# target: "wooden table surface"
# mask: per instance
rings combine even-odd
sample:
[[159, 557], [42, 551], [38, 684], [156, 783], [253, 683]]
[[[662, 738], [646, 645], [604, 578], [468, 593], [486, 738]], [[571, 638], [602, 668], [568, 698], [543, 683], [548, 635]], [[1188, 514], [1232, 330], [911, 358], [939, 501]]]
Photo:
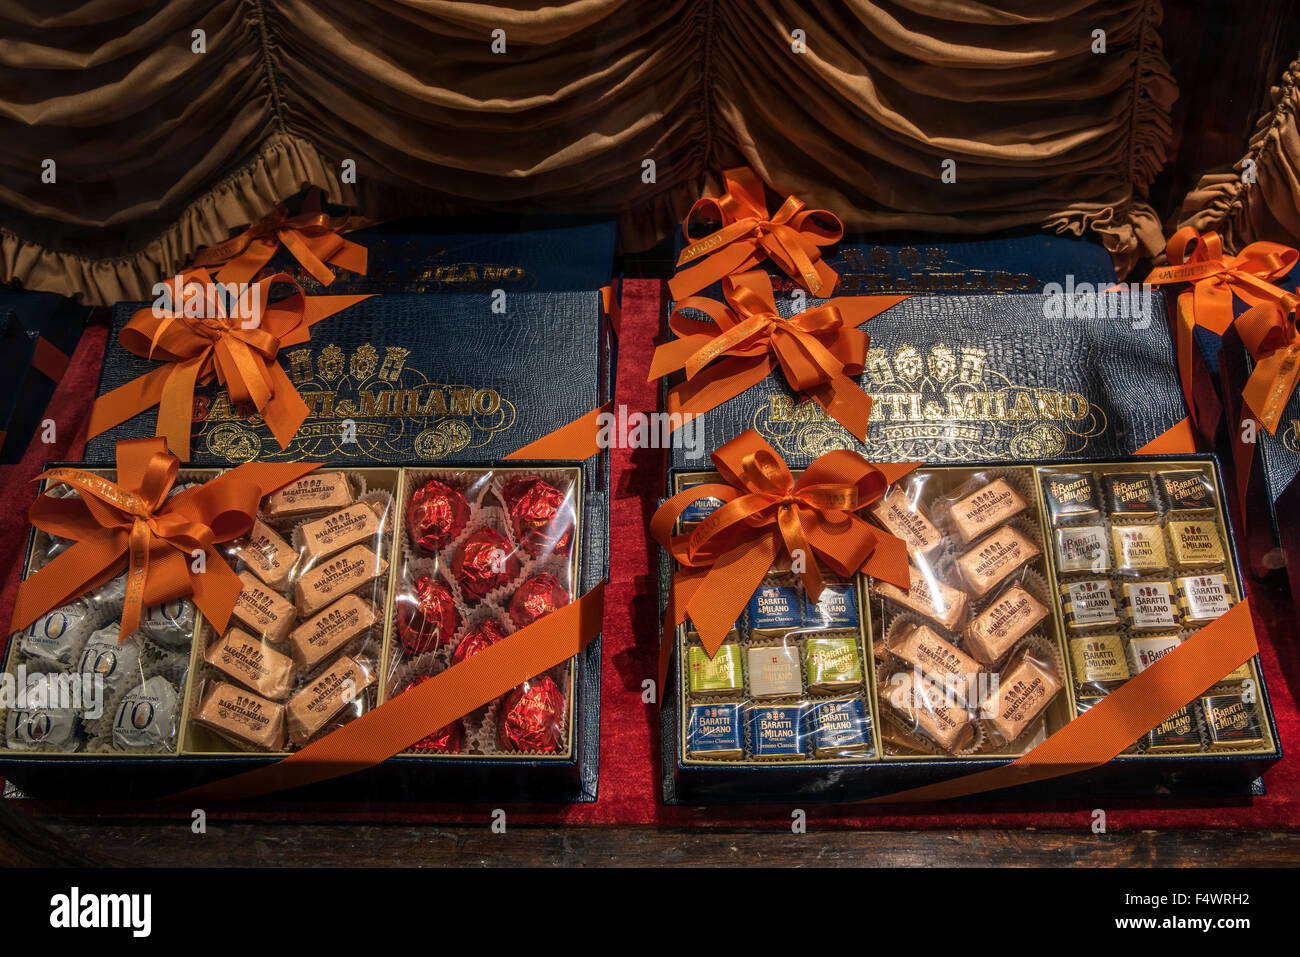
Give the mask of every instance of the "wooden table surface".
[[721, 828], [693, 829], [641, 827], [512, 827], [503, 835], [493, 834], [486, 825], [320, 824], [209, 821], [205, 834], [194, 835], [187, 820], [116, 820], [85, 813], [34, 813], [23, 801], [5, 801], [0, 809], [0, 865], [9, 867], [78, 865], [191, 866], [324, 866], [380, 864], [410, 866], [647, 866], [680, 865], [733, 866], [1101, 866], [1293, 866], [1300, 862], [1300, 833], [1228, 830], [1148, 830], [1102, 834], [1036, 829], [810, 831], [799, 836], [783, 831]]

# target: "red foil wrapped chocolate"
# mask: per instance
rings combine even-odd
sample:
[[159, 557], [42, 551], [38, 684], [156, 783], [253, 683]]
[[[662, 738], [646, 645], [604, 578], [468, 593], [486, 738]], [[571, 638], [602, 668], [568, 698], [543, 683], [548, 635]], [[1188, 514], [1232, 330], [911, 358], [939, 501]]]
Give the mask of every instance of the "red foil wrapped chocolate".
[[470, 598], [480, 600], [489, 593], [515, 579], [519, 574], [521, 565], [508, 539], [495, 529], [485, 527], [470, 535], [461, 545], [453, 561], [453, 573], [463, 593]]
[[407, 526], [412, 546], [420, 553], [432, 556], [448, 545], [464, 529], [470, 513], [470, 507], [464, 495], [458, 490], [434, 479], [427, 482], [413, 493], [407, 511]]
[[410, 590], [405, 590], [397, 596], [397, 625], [403, 648], [408, 654], [415, 655], [435, 650], [451, 639], [460, 626], [460, 620], [451, 591], [444, 583], [421, 573]]
[[509, 611], [511, 619], [517, 628], [523, 628], [545, 615], [569, 603], [571, 599], [567, 590], [553, 574], [542, 573], [524, 582], [515, 593], [510, 602]]
[[[427, 736], [410, 746], [409, 750], [427, 753], [460, 753], [463, 737], [463, 730], [460, 721], [454, 721], [436, 732]], [[419, 675], [404, 688], [402, 694], [430, 679], [431, 675]]]
[[489, 619], [483, 622], [465, 635], [457, 646], [452, 656], [452, 665], [456, 664], [474, 655], [500, 640], [506, 637], [503, 627], [497, 621]]
[[565, 705], [564, 696], [557, 684], [546, 674], [527, 682], [508, 693], [504, 699], [498, 717], [497, 744], [503, 751], [555, 752], [561, 748], [563, 741], [561, 726]]
[[502, 492], [517, 541], [528, 554], [534, 557], [548, 553], [569, 555], [574, 524], [573, 513], [563, 493], [547, 482], [537, 477], [522, 476], [509, 480]]

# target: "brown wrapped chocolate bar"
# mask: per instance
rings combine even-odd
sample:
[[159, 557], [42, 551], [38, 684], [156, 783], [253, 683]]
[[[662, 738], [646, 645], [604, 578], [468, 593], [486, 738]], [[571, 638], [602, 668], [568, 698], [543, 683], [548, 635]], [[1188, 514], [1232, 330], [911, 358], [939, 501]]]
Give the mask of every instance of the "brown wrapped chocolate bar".
[[944, 639], [927, 625], [905, 627], [890, 641], [890, 651], [898, 658], [917, 669], [926, 677], [938, 683], [962, 700], [969, 700], [975, 689], [980, 667], [978, 662]]
[[379, 535], [385, 509], [384, 503], [356, 503], [319, 519], [300, 526], [294, 530], [294, 543], [312, 563], [350, 547], [372, 541]]
[[964, 707], [952, 700], [942, 687], [927, 680], [913, 671], [902, 671], [891, 676], [884, 691], [884, 699], [916, 731], [950, 753], [961, 750], [975, 741], [975, 730], [968, 712]]
[[995, 664], [1021, 639], [1050, 614], [1050, 610], [1021, 585], [1013, 583], [991, 604], [972, 620], [966, 631], [966, 646], [973, 655], [985, 664]]
[[269, 588], [251, 573], [246, 571], [238, 573], [243, 587], [232, 611], [232, 616], [247, 627], [251, 632], [274, 642], [282, 642], [295, 622], [295, 612], [292, 604], [277, 592]]
[[999, 477], [971, 493], [953, 502], [948, 511], [949, 519], [961, 542], [968, 543], [1026, 510], [1027, 502], [1017, 490], [1005, 479]]
[[290, 738], [297, 745], [305, 744], [345, 707], [357, 700], [361, 692], [376, 680], [374, 670], [344, 654], [318, 677], [291, 698], [286, 706]]
[[340, 509], [353, 503], [354, 495], [351, 483], [342, 472], [314, 472], [270, 495], [265, 506], [266, 514], [273, 519], [286, 519], [323, 510]]
[[1012, 525], [1000, 527], [979, 541], [956, 560], [966, 586], [978, 597], [986, 594], [1011, 575], [1041, 554], [1041, 548]]
[[942, 535], [930, 520], [920, 510], [909, 503], [906, 491], [896, 486], [878, 501], [869, 507], [871, 514], [890, 532], [902, 539], [910, 552], [925, 556], [932, 552], [942, 541]]
[[294, 629], [289, 636], [290, 650], [294, 661], [300, 668], [309, 669], [372, 627], [377, 619], [375, 608], [370, 602], [355, 594], [347, 594], [316, 615]]
[[1012, 662], [1010, 667], [1002, 672], [995, 697], [985, 703], [986, 717], [991, 727], [1004, 742], [1014, 741], [1047, 707], [1062, 687], [1062, 683], [1049, 666], [1029, 655], [1022, 655]]
[[914, 565], [909, 565], [910, 587], [906, 592], [889, 582], [875, 581], [873, 586], [876, 594], [885, 599], [933, 620], [950, 632], [958, 630], [963, 622], [967, 606], [967, 597], [965, 593], [942, 582], [932, 572], [928, 576]]
[[213, 681], [206, 690], [200, 707], [193, 717], [195, 721], [211, 729], [231, 741], [260, 750], [278, 751], [283, 747], [285, 732], [285, 707], [227, 682]]
[[269, 645], [238, 628], [233, 628], [207, 647], [204, 656], [205, 661], [265, 697], [278, 700], [288, 695], [293, 683], [293, 663], [289, 657], [277, 651]]
[[275, 590], [285, 588], [298, 555], [281, 536], [260, 520], [255, 520], [248, 536], [237, 545], [233, 553], [266, 584]]
[[295, 601], [299, 614], [306, 616], [314, 614], [336, 599], [382, 577], [387, 571], [389, 563], [366, 546], [358, 545], [330, 559], [302, 575], [295, 584]]

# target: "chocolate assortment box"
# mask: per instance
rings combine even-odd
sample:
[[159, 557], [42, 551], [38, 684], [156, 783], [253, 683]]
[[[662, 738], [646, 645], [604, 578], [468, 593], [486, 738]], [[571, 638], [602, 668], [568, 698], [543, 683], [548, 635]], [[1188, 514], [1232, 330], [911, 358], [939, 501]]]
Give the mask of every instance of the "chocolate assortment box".
[[[910, 589], [862, 576], [829, 580], [818, 601], [812, 602], [786, 562], [771, 569], [716, 655], [709, 660], [688, 622], [677, 631], [675, 662], [664, 712], [664, 797], [670, 803], [865, 799], [1005, 764], [1027, 751], [1234, 606], [1243, 596], [1217, 463], [1212, 457], [1144, 457], [1035, 464], [923, 465], [890, 487], [867, 511], [874, 523], [901, 538], [908, 550]], [[1257, 659], [1220, 680], [1114, 760], [1098, 768], [1031, 786], [1034, 794], [1242, 793], [1281, 753]], [[718, 478], [710, 473], [674, 471], [669, 492]], [[705, 506], [682, 515], [683, 526], [702, 520], [710, 509]]]
[[[150, 634], [132, 636], [142, 652], [127, 681], [162, 695], [168, 732], [152, 751], [126, 748], [109, 731], [76, 718], [69, 723], [71, 752], [16, 744], [0, 755], [4, 776], [33, 794], [58, 794], [104, 776], [141, 795], [167, 794], [269, 763], [311, 742], [595, 586], [608, 574], [608, 457], [602, 452], [580, 462], [504, 458], [603, 405], [612, 390], [607, 321], [598, 291], [508, 292], [505, 314], [493, 313], [489, 293], [383, 295], [366, 298], [313, 325], [309, 343], [282, 349], [279, 359], [310, 412], [290, 446], [282, 449], [262, 419], [233, 408], [225, 390], [211, 386], [196, 393], [191, 459], [181, 469], [197, 481], [246, 462], [323, 462], [294, 495], [283, 489], [262, 503], [252, 534], [226, 555], [245, 587], [228, 628], [220, 635], [192, 611], [153, 610], [178, 625], [159, 642]], [[304, 793], [383, 800], [595, 800], [598, 756], [600, 638], [574, 658], [377, 767], [313, 786]], [[100, 394], [157, 366], [121, 348], [115, 334], [140, 304], [118, 304]], [[155, 408], [89, 441], [85, 467], [109, 475], [117, 441], [154, 434]], [[81, 630], [110, 627], [113, 613], [95, 603], [79, 620]], [[49, 544], [33, 533], [25, 575], [47, 559]], [[9, 644], [7, 667], [32, 666], [21, 638]], [[83, 648], [67, 650], [51, 670], [73, 671]], [[571, 517], [567, 530], [550, 540], [545, 528], [555, 515]]]
[[[117, 643], [126, 574], [40, 619], [9, 643], [5, 679], [28, 688], [28, 697], [2, 715], [5, 738], [0, 769], [28, 793], [51, 794], [109, 779], [122, 794], [162, 795], [273, 761], [306, 745], [563, 604], [592, 585], [584, 570], [586, 546], [604, 533], [587, 525], [582, 467], [549, 463], [543, 466], [456, 468], [324, 467], [264, 498], [250, 532], [222, 551], [243, 585], [228, 627], [218, 634], [187, 599], [147, 609], [138, 631]], [[571, 801], [593, 791], [598, 670], [587, 656], [596, 644], [375, 768], [322, 785], [330, 794], [388, 800], [526, 796]], [[34, 530], [26, 563], [31, 574], [68, 544]], [[218, 474], [202, 469], [181, 471], [176, 492]], [[66, 487], [52, 482], [44, 494], [68, 495]]]

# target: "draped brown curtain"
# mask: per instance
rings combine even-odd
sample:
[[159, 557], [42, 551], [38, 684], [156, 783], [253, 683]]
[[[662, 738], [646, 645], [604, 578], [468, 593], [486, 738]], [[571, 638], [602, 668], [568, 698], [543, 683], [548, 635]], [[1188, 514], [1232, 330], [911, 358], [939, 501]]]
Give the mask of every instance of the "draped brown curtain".
[[1191, 225], [1203, 232], [1213, 230], [1222, 235], [1226, 247], [1235, 253], [1254, 240], [1270, 240], [1300, 246], [1300, 135], [1296, 114], [1300, 107], [1300, 59], [1293, 61], [1271, 91], [1272, 109], [1260, 118], [1245, 154], [1232, 171], [1211, 173], [1202, 177], [1183, 202], [1178, 226]]
[[[673, 227], [713, 170], [749, 162], [774, 186], [841, 213], [850, 229], [906, 228], [974, 233], [1030, 224], [1076, 233], [1099, 232], [1121, 268], [1160, 245], [1160, 227], [1144, 193], [1164, 159], [1175, 87], [1160, 52], [1156, 0], [1092, 3], [1081, 0], [902, 0], [811, 5], [799, 0], [718, 0], [517, 2], [510, 8], [442, 0], [0, 0], [0, 280], [81, 295], [90, 303], [137, 297], [185, 263], [196, 247], [218, 241], [310, 183], [368, 216], [484, 210], [618, 213], [628, 248], [647, 246]], [[339, 181], [344, 160], [356, 162], [356, 185]], [[942, 163], [955, 162], [956, 182], [941, 184]], [[1093, 53], [1094, 30], [1104, 30], [1106, 53]], [[504, 31], [506, 53], [492, 52], [495, 30]], [[55, 161], [55, 182], [41, 182], [46, 160]]]

